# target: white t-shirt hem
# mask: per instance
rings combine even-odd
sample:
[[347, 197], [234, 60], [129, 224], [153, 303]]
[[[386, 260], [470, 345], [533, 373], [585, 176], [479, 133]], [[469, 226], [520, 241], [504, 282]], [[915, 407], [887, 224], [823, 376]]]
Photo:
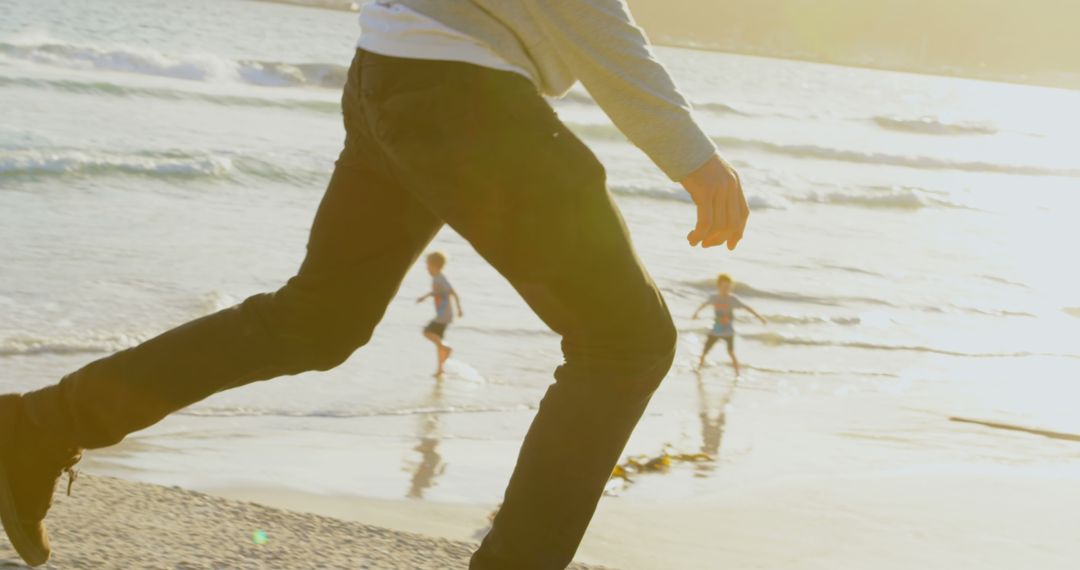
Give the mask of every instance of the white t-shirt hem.
[[460, 62], [518, 74], [535, 83], [535, 79], [527, 71], [504, 60], [489, 47], [480, 41], [400, 4], [388, 5], [372, 2], [363, 6], [360, 13], [361, 34], [356, 47], [381, 55], [404, 58]]

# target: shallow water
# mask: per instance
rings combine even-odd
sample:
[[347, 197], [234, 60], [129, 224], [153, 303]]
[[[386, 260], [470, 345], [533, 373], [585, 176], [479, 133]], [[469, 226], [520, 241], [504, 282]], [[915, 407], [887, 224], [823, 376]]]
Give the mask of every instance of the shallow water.
[[[1074, 214], [1080, 204], [1080, 93], [674, 49], [659, 49], [712, 137], [743, 174], [753, 211], [750, 233], [737, 252], [689, 250], [683, 239], [694, 217], [689, 201], [614, 130], [581, 88], [554, 104], [561, 117], [600, 155], [644, 261], [666, 294], [682, 334], [678, 361], [630, 445], [629, 453], [657, 454], [667, 444], [682, 452], [707, 451], [720, 460], [648, 479], [623, 491], [628, 496], [664, 499], [701, 497], [735, 480], [952, 462], [1027, 464], [1077, 460], [1076, 442], [1032, 433], [1080, 434], [1072, 404], [1080, 394], [1080, 278], [1073, 250], [1080, 237]], [[197, 316], [281, 285], [300, 263], [310, 222], [342, 140], [337, 99], [358, 29], [352, 14], [246, 1], [7, 0], [0, 5], [0, 317], [0, 391], [26, 390], [52, 382], [81, 365]], [[496, 503], [527, 423], [559, 359], [558, 341], [460, 237], [446, 229], [435, 243], [451, 257], [447, 273], [463, 297], [467, 316], [449, 331], [457, 351], [445, 384], [432, 384], [433, 351], [419, 333], [431, 310], [412, 301], [428, 287], [424, 268], [413, 268], [371, 344], [335, 371], [269, 382], [214, 396], [98, 458], [100, 469], [191, 486], [249, 481], [364, 495]], [[768, 326], [740, 318], [738, 349], [749, 370], [736, 386], [720, 354], [701, 378], [690, 372], [708, 323], [688, 318], [722, 270], [738, 279], [737, 294], [771, 321]]]

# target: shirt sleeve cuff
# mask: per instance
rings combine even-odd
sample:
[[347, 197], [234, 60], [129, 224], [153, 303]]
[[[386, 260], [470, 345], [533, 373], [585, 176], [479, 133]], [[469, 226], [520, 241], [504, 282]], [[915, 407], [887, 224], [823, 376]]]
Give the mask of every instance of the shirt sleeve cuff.
[[688, 125], [668, 138], [654, 149], [644, 149], [657, 166], [673, 181], [680, 182], [703, 165], [718, 152], [714, 142], [691, 120]]

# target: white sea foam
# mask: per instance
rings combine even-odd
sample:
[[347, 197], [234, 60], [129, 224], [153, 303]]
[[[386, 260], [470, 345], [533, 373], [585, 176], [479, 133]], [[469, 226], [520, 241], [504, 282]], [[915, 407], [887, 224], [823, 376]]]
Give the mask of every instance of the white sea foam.
[[[810, 144], [791, 144], [758, 139], [729, 136], [713, 136], [713, 140], [722, 149], [740, 148], [788, 157], [874, 165], [896, 166], [924, 170], [949, 170], [965, 172], [994, 173], [1040, 176], [1080, 177], [1080, 168], [1075, 167], [959, 159], [915, 154], [901, 154]], [[626, 141], [625, 136], [609, 123], [600, 123], [569, 121], [568, 125], [578, 135], [590, 140], [617, 142]]]
[[755, 114], [742, 109], [731, 104], [719, 102], [702, 102], [693, 104], [695, 108], [717, 114], [723, 114], [745, 116], [754, 116]]
[[[893, 303], [883, 299], [870, 297], [809, 295], [790, 291], [770, 290], [754, 287], [742, 281], [735, 283], [735, 293], [741, 297], [767, 299], [785, 302], [825, 306], [836, 306], [840, 307], [858, 304], [887, 307], [894, 307]], [[716, 284], [714, 277], [691, 281], [684, 283], [697, 292], [711, 292], [715, 290]]]
[[888, 130], [923, 134], [946, 135], [991, 135], [998, 133], [998, 128], [990, 122], [962, 121], [949, 121], [933, 117], [908, 118], [889, 116], [875, 116], [871, 120], [879, 126]]
[[[688, 193], [678, 187], [660, 187], [653, 185], [638, 185], [630, 183], [618, 183], [610, 186], [612, 193], [620, 196], [689, 203], [693, 202]], [[781, 196], [760, 194], [752, 194], [747, 197], [748, 206], [753, 210], [782, 210], [788, 208], [790, 202]]]
[[74, 79], [44, 79], [24, 77], [0, 77], [0, 87], [11, 86], [58, 91], [68, 93], [126, 98], [145, 98], [172, 101], [184, 100], [201, 101], [217, 105], [230, 106], [268, 107], [290, 109], [300, 109], [336, 115], [341, 113], [340, 101], [334, 100], [288, 98], [210, 93], [193, 90], [157, 87], [125, 85], [106, 81], [90, 81]]
[[177, 156], [97, 153], [78, 151], [43, 151], [25, 150], [21, 151], [0, 151], [0, 177], [13, 176], [85, 175], [100, 174], [138, 174], [142, 175], [192, 177], [218, 177], [228, 173], [234, 168], [229, 158], [209, 155], [205, 156]]
[[789, 201], [783, 197], [775, 195], [757, 194], [752, 194], [746, 197], [750, 209], [755, 211], [760, 210], [786, 210], [789, 206]]
[[86, 150], [27, 150], [0, 150], [0, 178], [45, 179], [60, 177], [87, 177], [142, 176], [164, 179], [201, 179], [244, 180], [251, 177], [263, 180], [284, 181], [303, 186], [323, 182], [329, 169], [284, 167], [271, 160], [254, 157], [212, 153], [193, 153], [180, 151], [116, 153]]
[[852, 206], [867, 208], [875, 208], [913, 210], [929, 207], [952, 208], [961, 208], [958, 204], [930, 196], [916, 189], [901, 187], [893, 188], [873, 188], [853, 189], [823, 193], [813, 192], [801, 198], [800, 201], [826, 204]]
[[228, 59], [212, 54], [167, 54], [148, 49], [125, 46], [109, 47], [73, 44], [47, 40], [27, 43], [0, 42], [0, 56], [52, 66], [128, 73], [203, 82], [238, 82], [262, 86], [307, 86], [340, 88], [345, 82], [347, 67], [335, 64], [282, 62]]
[[77, 336], [40, 337], [24, 335], [11, 336], [0, 340], [0, 357], [50, 355], [93, 354], [114, 352], [134, 345], [144, 339], [140, 337], [120, 334], [96, 333], [92, 332]]
[[775, 324], [789, 324], [806, 325], [831, 324], [845, 326], [851, 326], [861, 324], [861, 319], [857, 316], [828, 316], [805, 314], [771, 314], [766, 316], [768, 322]]
[[1080, 177], [1080, 168], [1057, 167], [1051, 166], [957, 159], [920, 155], [906, 155], [850, 149], [845, 149], [809, 144], [785, 144], [768, 141], [731, 137], [713, 137], [721, 147], [732, 147], [747, 148], [795, 158], [816, 159], [864, 164], [896, 166], [928, 170], [954, 170], [958, 171], [1015, 174], [1024, 175]]
[[987, 351], [983, 352], [973, 352], [921, 345], [909, 344], [895, 344], [884, 342], [874, 342], [836, 339], [818, 338], [810, 336], [789, 334], [773, 331], [768, 332], [741, 334], [742, 338], [759, 342], [772, 346], [806, 346], [837, 347], [872, 350], [914, 352], [938, 354], [949, 356], [980, 358], [1019, 358], [1037, 356], [1050, 356], [1074, 359], [1080, 358], [1080, 355], [1068, 354], [1041, 353], [1024, 351], [998, 352]]
[[[788, 291], [758, 288], [741, 281], [735, 284], [735, 293], [746, 298], [756, 298], [796, 304], [836, 307], [871, 306], [907, 311], [911, 310], [929, 313], [944, 314], [965, 314], [999, 318], [1031, 318], [1036, 316], [1029, 312], [1015, 309], [978, 307], [967, 305], [945, 305], [901, 304], [882, 298], [852, 295], [812, 295]], [[695, 295], [714, 292], [716, 284], [713, 278], [683, 282]], [[864, 322], [866, 318], [857, 318], [858, 322]], [[838, 270], [850, 271], [847, 267]], [[877, 275], [870, 272], [863, 272], [872, 275]], [[857, 324], [853, 322], [840, 324]]]
[[346, 409], [327, 409], [313, 410], [253, 407], [196, 406], [177, 413], [181, 415], [209, 417], [275, 417], [343, 419], [368, 417], [458, 414], [472, 414], [517, 412], [534, 410], [535, 407], [525, 405], [501, 406], [463, 405], [461, 406], [432, 406], [368, 410]]

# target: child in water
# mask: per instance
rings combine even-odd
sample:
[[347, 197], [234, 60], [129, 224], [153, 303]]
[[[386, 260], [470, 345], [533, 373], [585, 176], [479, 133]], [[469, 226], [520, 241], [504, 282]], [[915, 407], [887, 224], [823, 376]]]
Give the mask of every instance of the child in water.
[[706, 356], [718, 340], [724, 339], [737, 377], [740, 372], [739, 364], [734, 351], [734, 326], [733, 311], [737, 308], [745, 309], [759, 319], [763, 324], [767, 324], [766, 320], [753, 309], [743, 303], [731, 293], [733, 282], [730, 276], [722, 274], [717, 277], [717, 293], [711, 296], [695, 312], [692, 318], [697, 319], [701, 311], [710, 305], [714, 306], [715, 316], [714, 325], [707, 339], [698, 364], [699, 369], [704, 367]]
[[423, 330], [423, 336], [436, 345], [438, 366], [435, 376], [440, 377], [444, 375], [444, 364], [452, 352], [452, 348], [445, 344], [443, 340], [446, 329], [453, 320], [453, 311], [451, 305], [451, 298], [456, 303], [458, 318], [463, 316], [460, 299], [455, 291], [443, 273], [446, 262], [446, 256], [440, 252], [433, 252], [427, 256], [426, 260], [428, 273], [432, 276], [432, 291], [418, 299], [416, 303], [421, 303], [429, 297], [434, 298], [436, 316]]

